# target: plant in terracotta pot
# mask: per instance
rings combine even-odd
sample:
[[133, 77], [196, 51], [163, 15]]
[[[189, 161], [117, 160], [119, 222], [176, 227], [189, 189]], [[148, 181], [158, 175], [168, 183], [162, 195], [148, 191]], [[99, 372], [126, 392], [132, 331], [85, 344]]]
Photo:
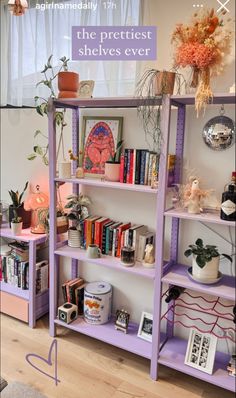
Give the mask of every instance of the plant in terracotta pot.
[[113, 154], [115, 155], [111, 155], [109, 160], [105, 162], [105, 179], [109, 181], [117, 182], [119, 181], [120, 173], [120, 161], [121, 151], [123, 143], [123, 140], [120, 140], [117, 144], [115, 153]]
[[12, 234], [15, 235], [20, 235], [22, 231], [22, 227], [23, 221], [22, 223], [22, 218], [18, 216], [17, 211], [18, 210], [13, 209], [14, 216], [11, 220], [11, 226]]
[[81, 232], [82, 234], [81, 225], [81, 221], [87, 217], [88, 217], [88, 207], [91, 203], [90, 199], [86, 196], [82, 194], [77, 195], [73, 194], [67, 197], [68, 201], [64, 208], [69, 209], [69, 214], [66, 216], [71, 224], [68, 231], [68, 246], [73, 247], [83, 247], [83, 242], [81, 242]]
[[58, 98], [76, 98], [80, 95], [78, 95], [79, 85], [79, 74], [74, 72], [68, 71], [68, 70], [67, 66], [64, 70], [65, 71], [60, 71], [58, 74], [58, 87], [59, 91]]
[[[203, 240], [199, 238], [193, 245], [189, 245], [189, 249], [184, 252], [185, 257], [193, 256], [192, 267], [192, 276], [196, 278], [197, 280], [202, 281], [210, 282], [218, 279], [219, 273], [220, 254], [217, 248], [217, 246], [213, 245], [204, 245]], [[221, 256], [223, 256], [232, 262], [232, 257], [226, 254], [221, 253]]]
[[26, 182], [25, 186], [22, 192], [20, 193], [17, 191], [19, 190], [15, 191], [12, 190], [8, 191], [12, 201], [12, 203], [9, 207], [9, 223], [11, 223], [12, 219], [16, 217], [15, 216], [14, 211], [17, 211], [17, 215], [22, 218], [23, 224], [23, 229], [28, 228], [30, 227], [31, 223], [31, 211], [29, 211], [25, 210], [24, 206], [24, 202], [22, 201], [24, 193], [26, 192], [28, 186], [28, 182]]
[[[40, 96], [35, 96], [34, 98], [36, 107], [36, 111], [39, 115], [43, 117], [48, 114], [49, 99], [56, 98], [54, 83], [60, 72], [65, 71], [68, 75], [68, 63], [69, 59], [64, 56], [60, 58], [61, 65], [60, 63], [59, 69], [52, 66], [52, 54], [48, 59], [41, 73], [44, 78], [37, 83], [36, 87], [41, 86], [46, 86], [49, 92], [46, 99]], [[56, 126], [59, 131], [59, 136], [57, 142], [58, 142], [56, 156], [57, 162], [59, 157], [60, 151], [64, 162], [66, 162], [65, 150], [64, 145], [64, 129], [67, 125], [65, 118], [66, 111], [67, 110], [63, 109], [55, 112], [55, 118]], [[28, 156], [28, 160], [33, 160], [39, 157], [42, 159], [43, 163], [47, 166], [49, 162], [48, 159], [48, 135], [44, 133], [40, 130], [36, 130], [34, 134], [34, 138], [37, 139], [39, 138], [45, 141], [44, 145], [38, 144], [34, 145], [33, 149], [33, 153]]]

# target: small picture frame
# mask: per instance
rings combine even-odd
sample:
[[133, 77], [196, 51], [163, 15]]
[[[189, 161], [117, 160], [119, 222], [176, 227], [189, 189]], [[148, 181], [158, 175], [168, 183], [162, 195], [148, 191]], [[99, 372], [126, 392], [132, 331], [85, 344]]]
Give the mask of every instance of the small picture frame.
[[185, 364], [208, 374], [212, 374], [213, 370], [214, 363], [217, 343], [217, 337], [211, 334], [198, 332], [194, 329], [190, 329], [188, 344], [185, 359]]
[[152, 342], [152, 335], [153, 319], [153, 315], [149, 313], [145, 312], [142, 312], [139, 328], [137, 336], [149, 342]]
[[79, 93], [79, 98], [92, 98], [93, 91], [94, 89], [95, 81], [93, 80], [84, 80], [79, 83], [79, 90], [78, 95]]
[[123, 310], [117, 310], [116, 312], [115, 329], [118, 330], [122, 331], [126, 333], [127, 333], [128, 329], [129, 322], [130, 316], [130, 314], [126, 311], [122, 309]]

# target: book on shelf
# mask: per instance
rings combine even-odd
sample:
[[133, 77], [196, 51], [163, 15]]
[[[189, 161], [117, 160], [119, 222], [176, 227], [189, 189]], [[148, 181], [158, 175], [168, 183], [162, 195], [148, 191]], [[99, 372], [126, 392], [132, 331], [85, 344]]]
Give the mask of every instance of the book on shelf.
[[109, 234], [106, 246], [108, 248], [108, 252], [106, 249], [106, 254], [112, 255], [114, 249], [113, 248], [114, 236], [113, 238], [114, 230], [123, 223], [119, 222], [115, 222], [114, 224], [109, 227]]
[[102, 248], [102, 229], [103, 225], [109, 221], [110, 221], [109, 218], [105, 217], [101, 217], [95, 221], [95, 231], [94, 240], [94, 244], [98, 245], [100, 248], [101, 250]]
[[6, 256], [2, 255], [1, 258], [1, 264], [2, 280], [6, 283], [10, 284], [16, 287], [20, 288], [24, 290], [28, 290], [29, 288], [29, 262], [27, 261], [20, 261], [11, 254]]
[[147, 232], [144, 233], [139, 235], [139, 240], [138, 247], [136, 255], [137, 261], [142, 262], [144, 258], [146, 245], [149, 244], [151, 244], [155, 245], [155, 233], [147, 231]]
[[84, 289], [86, 285], [86, 283], [81, 284], [83, 285], [78, 286], [75, 290], [75, 304], [77, 305], [78, 309], [78, 315], [83, 315], [84, 309]]
[[74, 278], [74, 279], [66, 281], [63, 285], [62, 283], [62, 290], [64, 302], [68, 302], [71, 303], [76, 304], [76, 299], [75, 290], [84, 283], [84, 280], [81, 278]]
[[99, 216], [91, 216], [85, 219], [86, 241], [86, 248], [91, 244], [93, 243], [94, 237], [94, 224], [96, 220], [100, 218]]
[[102, 254], [106, 254], [106, 239], [108, 227], [110, 226], [115, 222], [110, 220], [110, 221], [105, 222], [102, 226], [102, 232], [101, 230], [102, 239], [101, 250]]
[[130, 222], [128, 223], [124, 223], [120, 225], [117, 229], [118, 233], [117, 234], [117, 246], [115, 255], [118, 257], [120, 257], [121, 253], [122, 241], [122, 235], [129, 227], [130, 229], [131, 224]]
[[49, 265], [47, 260], [46, 260], [36, 263], [36, 294], [42, 293], [48, 290], [49, 282]]

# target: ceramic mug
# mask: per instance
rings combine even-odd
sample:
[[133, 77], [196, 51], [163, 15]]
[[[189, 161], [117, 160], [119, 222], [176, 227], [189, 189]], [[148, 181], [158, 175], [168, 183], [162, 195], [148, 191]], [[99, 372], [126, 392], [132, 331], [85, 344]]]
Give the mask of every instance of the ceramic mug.
[[100, 258], [101, 256], [101, 251], [99, 247], [95, 244], [90, 244], [89, 246], [88, 244], [87, 253], [87, 257], [93, 259]]

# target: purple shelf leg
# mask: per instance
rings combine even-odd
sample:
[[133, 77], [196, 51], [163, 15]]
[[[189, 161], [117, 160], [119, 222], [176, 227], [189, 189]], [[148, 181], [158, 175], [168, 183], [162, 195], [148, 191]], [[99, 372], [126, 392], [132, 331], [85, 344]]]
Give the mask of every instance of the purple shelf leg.
[[[175, 152], [176, 156], [175, 175], [174, 181], [176, 184], [180, 183], [181, 179], [182, 161], [183, 157], [184, 143], [185, 121], [185, 117], [186, 107], [183, 105], [178, 108], [177, 124], [176, 145], [176, 150]], [[171, 239], [170, 258], [172, 263], [176, 263], [178, 260], [178, 254], [179, 232], [179, 219], [173, 217], [172, 222]], [[167, 331], [167, 335], [169, 338], [173, 337], [174, 331], [174, 311], [168, 311]], [[175, 308], [175, 302], [171, 301], [168, 305], [169, 310], [172, 307]]]
[[35, 295], [36, 287], [36, 282], [35, 284], [36, 278], [36, 242], [34, 241], [29, 241], [29, 265], [30, 263], [29, 270], [29, 325], [32, 329], [33, 328], [35, 327], [36, 319], [36, 309], [35, 305], [36, 301]]
[[50, 274], [49, 287], [50, 285], [49, 294], [49, 301], [50, 323], [50, 334], [53, 338], [56, 333], [56, 328], [54, 322], [55, 317], [56, 313], [57, 297], [57, 269], [56, 271], [57, 261], [56, 257], [54, 254], [56, 247], [57, 240], [56, 221], [56, 189], [54, 180], [56, 173], [56, 165], [54, 160], [56, 159], [56, 135], [55, 112], [55, 107], [52, 100], [49, 103], [48, 125], [49, 129], [49, 169], [50, 203], [49, 211], [50, 213], [50, 229], [49, 250], [49, 254]]
[[161, 120], [162, 144], [162, 149], [160, 157], [159, 173], [160, 177], [159, 181], [159, 185], [162, 189], [158, 195], [156, 213], [157, 211], [157, 220], [156, 231], [162, 231], [162, 234], [158, 236], [155, 255], [156, 261], [156, 272], [154, 286], [153, 323], [153, 332], [151, 366], [151, 377], [153, 380], [157, 380], [158, 374], [158, 362], [160, 342], [160, 329], [161, 307], [161, 300], [162, 286], [161, 281], [163, 270], [164, 231], [165, 227], [165, 219], [163, 215], [165, 207], [166, 191], [168, 177], [167, 166], [167, 161], [169, 141], [170, 115], [170, 97], [166, 95], [163, 98]]

